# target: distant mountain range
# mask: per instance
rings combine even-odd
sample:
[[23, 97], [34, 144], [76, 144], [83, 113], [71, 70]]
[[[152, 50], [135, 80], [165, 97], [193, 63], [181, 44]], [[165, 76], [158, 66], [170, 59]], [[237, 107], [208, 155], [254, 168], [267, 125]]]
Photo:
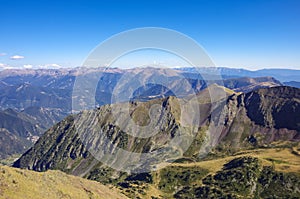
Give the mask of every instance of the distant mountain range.
[[[147, 100], [145, 97], [150, 99], [171, 96], [176, 92], [176, 96], [186, 95], [189, 92], [198, 92], [206, 87], [211, 83], [216, 83], [237, 91], [245, 92], [264, 87], [269, 87], [283, 85], [280, 82], [273, 78], [265, 76], [272, 76], [267, 73], [262, 77], [256, 78], [260, 75], [249, 75], [245, 72], [239, 73], [238, 69], [223, 69], [220, 71], [227, 75], [223, 76], [223, 80], [215, 76], [211, 69], [201, 69], [203, 73], [210, 73], [210, 79], [204, 80], [200, 74], [195, 72], [195, 68], [184, 68], [179, 70], [151, 68], [139, 69], [131, 69], [123, 70], [115, 68], [110, 69], [100, 68], [77, 68], [73, 69], [55, 69], [25, 70], [8, 70], [0, 71], [0, 87], [1, 91], [0, 98], [0, 109], [4, 109], [11, 108], [21, 110], [33, 106], [60, 109], [66, 113], [70, 113], [72, 108], [72, 93], [75, 80], [81, 77], [86, 77], [86, 79], [95, 79], [97, 87], [95, 96], [97, 104], [101, 105], [113, 103], [112, 96], [123, 77], [133, 77], [139, 80], [141, 86], [133, 94], [132, 99], [140, 99]], [[163, 88], [159, 83], [167, 79], [169, 88]], [[298, 72], [294, 72], [293, 76], [297, 76], [296, 82], [299, 78]], [[285, 74], [282, 71], [281, 75]], [[141, 83], [146, 82], [146, 84]]]
[[178, 69], [184, 71], [189, 72], [193, 72], [206, 74], [210, 74], [212, 75], [218, 73], [222, 75], [225, 79], [231, 78], [242, 77], [263, 77], [268, 76], [273, 77], [278, 80], [282, 82], [296, 81], [300, 81], [300, 70], [286, 69], [264, 69], [253, 71], [248, 70], [244, 69], [229, 68], [223, 67], [201, 67], [199, 68], [180, 68]]
[[[147, 101], [171, 96], [182, 97], [192, 94], [198, 93], [212, 84], [216, 84], [224, 86], [235, 92], [242, 92], [246, 93], [261, 88], [280, 86], [284, 85], [273, 77], [258, 77], [256, 72], [236, 69], [216, 68], [184, 68], [180, 69], [154, 68], [148, 68], [137, 68], [124, 70], [116, 68], [78, 68], [70, 69], [8, 70], [0, 71], [0, 117], [1, 115], [0, 125], [2, 132], [3, 146], [0, 151], [0, 158], [6, 157], [11, 154], [21, 152], [31, 144], [30, 140], [35, 140], [46, 130], [54, 124], [62, 119], [72, 111], [72, 99], [80, 100], [84, 100], [85, 95], [72, 96], [75, 81], [79, 78], [91, 79], [96, 82], [97, 86], [95, 94], [95, 98], [97, 106], [115, 103], [114, 96], [121, 85], [125, 82], [122, 92], [117, 93], [120, 98], [115, 102], [128, 101]], [[265, 75], [275, 74], [277, 77], [289, 75], [298, 76], [298, 71], [282, 70], [269, 70]], [[216, 76], [216, 70], [219, 70], [224, 79]], [[83, 107], [83, 109], [93, 109], [95, 104]], [[133, 90], [132, 95], [129, 99], [127, 94], [129, 90]], [[208, 79], [204, 80], [201, 74], [208, 74]], [[297, 81], [290, 84], [297, 85]], [[258, 73], [263, 75], [263, 70]], [[248, 77], [242, 77], [245, 75], [251, 75]], [[165, 81], [165, 85], [161, 84]], [[135, 87], [136, 84], [140, 86]]]

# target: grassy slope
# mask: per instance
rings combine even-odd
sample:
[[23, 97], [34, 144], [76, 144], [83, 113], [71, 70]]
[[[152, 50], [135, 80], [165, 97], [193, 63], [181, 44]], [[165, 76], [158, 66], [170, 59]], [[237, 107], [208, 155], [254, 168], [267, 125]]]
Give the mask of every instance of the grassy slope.
[[117, 192], [117, 190], [107, 187], [97, 182], [91, 181], [77, 177], [71, 176], [59, 171], [49, 171], [41, 173], [31, 171], [12, 168], [5, 166], [0, 166], [0, 198], [7, 198], [12, 199], [17, 198], [30, 198], [34, 199], [51, 198], [53, 199], [58, 198], [79, 198], [77, 199], [92, 198], [98, 199], [105, 198], [126, 198], [125, 196]]
[[[212, 156], [208, 156], [207, 159], [199, 162], [185, 163], [172, 163], [163, 169], [163, 165], [158, 165], [158, 168], [162, 168], [158, 171], [152, 172], [153, 182], [149, 183], [142, 181], [127, 181], [129, 184], [129, 188], [118, 186], [118, 183], [126, 182], [123, 177], [117, 178], [115, 183], [108, 183], [120, 188], [121, 192], [131, 198], [138, 198], [136, 197], [145, 198], [173, 198], [174, 193], [186, 185], [201, 186], [202, 182], [202, 179], [209, 175], [214, 175], [223, 168], [223, 165], [236, 158], [247, 156], [256, 157], [260, 160], [263, 166], [270, 166], [274, 167], [276, 171], [287, 173], [291, 172], [300, 174], [300, 145], [292, 142], [280, 142], [276, 143], [272, 143], [268, 148], [256, 148], [240, 151], [235, 154], [229, 156], [224, 154], [215, 154]], [[114, 176], [112, 171], [108, 170], [108, 172], [101, 173], [100, 178], [92, 179], [97, 180], [103, 183], [107, 183], [111, 176]]]
[[[152, 172], [153, 181], [149, 183], [143, 182], [129, 182], [131, 187], [127, 188], [118, 187], [122, 193], [132, 198], [173, 198], [174, 193], [187, 185], [198, 186], [202, 186], [202, 179], [209, 175], [214, 175], [223, 169], [223, 165], [236, 158], [247, 156], [255, 157], [259, 159], [263, 166], [271, 166], [277, 171], [288, 173], [300, 173], [300, 144], [284, 142], [274, 143], [274, 147], [270, 148], [246, 150], [241, 151], [233, 155], [224, 157], [211, 157], [211, 159], [198, 162], [186, 163], [173, 163], [157, 171]], [[2, 166], [0, 169], [0, 198], [46, 198], [73, 198], [119, 198], [123, 198], [116, 192], [98, 183], [67, 175], [58, 171], [50, 171], [43, 173], [37, 173], [29, 171], [13, 169], [8, 167]], [[121, 183], [124, 180], [119, 179]]]
[[[186, 185], [202, 185], [202, 178], [210, 174], [214, 175], [223, 168], [223, 165], [227, 163], [236, 158], [241, 157], [249, 156], [258, 158], [261, 162], [263, 166], [271, 166], [277, 171], [287, 173], [293, 173], [300, 174], [300, 145], [292, 147], [283, 147], [284, 143], [282, 143], [276, 148], [261, 149], [247, 150], [243, 151], [231, 156], [198, 162], [190, 163], [173, 163], [168, 166], [153, 173], [153, 183], [149, 185], [147, 191], [146, 189], [144, 194], [140, 197], [145, 198], [151, 198], [151, 196], [155, 196], [158, 198], [173, 198], [173, 190], [167, 190], [170, 188], [179, 187], [185, 185], [177, 179], [182, 179], [182, 175], [185, 174], [184, 170], [197, 171], [205, 171], [200, 175], [197, 176], [200, 178], [193, 178], [193, 176], [188, 179], [193, 181], [186, 183]], [[161, 187], [162, 184], [167, 184], [168, 187]], [[173, 174], [176, 174], [176, 178], [174, 178]], [[170, 179], [166, 179], [167, 175]], [[169, 180], [170, 182], [166, 183]]]
[[275, 170], [279, 171], [300, 173], [300, 155], [295, 155], [292, 149], [286, 148], [271, 148], [269, 149], [261, 149], [249, 150], [240, 152], [235, 155], [223, 158], [219, 158], [211, 160], [201, 161], [203, 162], [187, 163], [174, 163], [171, 165], [177, 166], [190, 167], [197, 166], [201, 168], [206, 169], [213, 173], [221, 169], [225, 163], [233, 159], [238, 157], [249, 156], [256, 157], [262, 160], [263, 166], [275, 166]]

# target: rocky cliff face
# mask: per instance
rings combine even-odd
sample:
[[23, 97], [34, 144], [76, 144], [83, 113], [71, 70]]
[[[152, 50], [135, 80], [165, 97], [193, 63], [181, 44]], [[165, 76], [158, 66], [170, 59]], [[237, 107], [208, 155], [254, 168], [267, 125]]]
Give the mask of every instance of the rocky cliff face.
[[[180, 117], [181, 109], [181, 101], [174, 97], [154, 100], [147, 102], [131, 102], [128, 109], [123, 109], [124, 104], [107, 105], [91, 111], [84, 111], [76, 115], [70, 116], [50, 129], [41, 139], [16, 162], [13, 166], [41, 171], [49, 169], [59, 169], [79, 175], [85, 175], [90, 172], [85, 169], [96, 157], [103, 158], [112, 158], [106, 162], [117, 169], [121, 166], [131, 172], [127, 155], [124, 151], [137, 154], [147, 153], [152, 162], [144, 162], [139, 160], [146, 158], [141, 155], [134, 157], [134, 161], [138, 162], [138, 167], [151, 166], [163, 160], [169, 161], [184, 157], [197, 159], [204, 144], [208, 147], [218, 147], [224, 150], [230, 150], [251, 147], [258, 147], [280, 140], [299, 140], [299, 116], [299, 89], [287, 87], [277, 87], [255, 91], [247, 94], [233, 94], [216, 104], [203, 101], [204, 92], [197, 97], [199, 109], [203, 114], [196, 120], [198, 124], [195, 129], [187, 126]], [[183, 138], [184, 134], [186, 144], [177, 141], [173, 142], [177, 138]], [[150, 131], [146, 127], [136, 130], [136, 125], [151, 127]], [[155, 119], [151, 118], [151, 111], [155, 112]], [[110, 157], [109, 154], [115, 154], [114, 158]], [[127, 110], [130, 117], [123, 112]], [[289, 115], [283, 116], [287, 111]], [[289, 118], [289, 123], [285, 121]]]
[[[221, 150], [232, 151], [237, 151], [242, 148], [255, 147], [264, 146], [276, 141], [298, 141], [300, 135], [299, 131], [300, 119], [298, 116], [300, 112], [299, 105], [299, 89], [288, 87], [276, 87], [261, 89], [246, 94], [242, 93], [235, 93], [231, 95], [224, 101], [224, 105], [218, 107], [211, 112], [217, 111], [218, 114], [210, 114], [208, 123], [214, 123], [213, 128], [210, 128], [210, 132], [208, 136], [212, 145], [215, 146]], [[223, 123], [217, 123], [217, 121], [221, 121]]]
[[278, 87], [273, 89], [261, 89], [245, 95], [245, 106], [247, 110], [247, 114], [250, 119], [259, 125], [265, 126], [269, 128], [274, 128], [278, 129], [283, 128], [287, 128], [285, 129], [300, 131], [300, 116], [299, 118], [300, 108], [299, 104], [300, 94], [299, 89], [291, 87]]
[[[86, 171], [82, 169], [82, 165], [93, 160], [86, 160], [92, 158], [91, 154], [96, 157], [102, 158], [106, 157], [111, 158], [107, 154], [115, 154], [112, 160], [115, 167], [120, 166], [129, 169], [134, 162], [126, 162], [128, 157], [124, 157], [127, 153], [122, 151], [128, 151], [139, 155], [130, 160], [139, 161], [144, 158], [142, 154], [146, 153], [150, 155], [146, 159], [152, 159], [153, 162], [140, 161], [140, 167], [149, 166], [164, 159], [167, 160], [176, 158], [182, 155], [185, 145], [178, 144], [174, 141], [181, 133], [192, 139], [193, 135], [193, 131], [188, 127], [181, 126], [178, 116], [177, 99], [170, 96], [169, 98], [160, 100], [155, 100], [145, 103], [139, 102], [130, 104], [130, 110], [128, 110], [131, 117], [127, 118], [123, 111], [122, 104], [110, 105], [103, 106], [96, 110], [88, 111], [84, 111], [74, 116], [70, 116], [50, 129], [44, 136], [40, 138], [36, 145], [26, 152], [20, 160], [15, 163], [15, 166], [28, 168], [40, 171], [46, 170], [50, 168], [58, 168], [64, 170], [70, 170], [76, 174], [83, 175]], [[156, 112], [156, 119], [150, 121], [148, 114], [149, 107], [156, 107], [152, 111]], [[145, 128], [140, 128], [139, 131], [134, 130], [136, 122], [142, 127], [149, 122], [151, 123]], [[132, 130], [129, 135], [125, 130]], [[153, 135], [147, 135], [153, 132]]]

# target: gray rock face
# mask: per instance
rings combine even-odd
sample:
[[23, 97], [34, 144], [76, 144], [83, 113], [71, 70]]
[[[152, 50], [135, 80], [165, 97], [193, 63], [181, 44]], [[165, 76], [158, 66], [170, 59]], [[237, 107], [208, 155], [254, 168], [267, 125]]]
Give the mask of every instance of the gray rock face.
[[[259, 115], [263, 114], [263, 118], [269, 121], [269, 111], [282, 110], [280, 104], [273, 104], [272, 97], [264, 97], [265, 93], [276, 94], [277, 99], [284, 99], [283, 107], [289, 104], [299, 108], [299, 90], [287, 87], [276, 87], [261, 90], [247, 94], [233, 94], [227, 98], [221, 99], [219, 103], [203, 103], [203, 96], [197, 96], [199, 111], [207, 109], [201, 116], [194, 127], [180, 119], [181, 111], [180, 100], [173, 97], [158, 99], [147, 102], [139, 102], [129, 103], [128, 109], [123, 108], [125, 104], [106, 105], [94, 110], [86, 111], [70, 116], [47, 131], [44, 136], [13, 165], [16, 167], [27, 168], [39, 171], [50, 169], [58, 169], [78, 175], [88, 175], [90, 171], [104, 164], [117, 170], [132, 172], [136, 169], [146, 168], [150, 169], [158, 163], [184, 157], [194, 158], [205, 152], [200, 150], [208, 150], [221, 144], [229, 145], [232, 149], [253, 146], [261, 146], [277, 140], [299, 140], [298, 119], [286, 124], [280, 121], [282, 117], [270, 115], [274, 124], [282, 124], [282, 126], [274, 125], [270, 127], [267, 122], [263, 120], [257, 124], [256, 120], [260, 119]], [[151, 107], [155, 107], [152, 111], [156, 111], [156, 117], [151, 121]], [[290, 109], [295, 111], [289, 114], [299, 115], [299, 109]], [[257, 95], [263, 100], [257, 105]], [[285, 97], [291, 93], [293, 98]], [[129, 111], [129, 117], [124, 112]], [[142, 128], [144, 124], [144, 128], [134, 129], [138, 126]], [[261, 107], [267, 110], [262, 112]], [[152, 130], [147, 129], [147, 124]], [[97, 158], [101, 163], [97, 162]]]
[[[130, 104], [129, 117], [124, 113], [123, 104], [107, 105], [91, 111], [84, 111], [74, 116], [70, 116], [50, 129], [36, 144], [35, 146], [25, 153], [23, 157], [14, 165], [20, 167], [24, 167], [35, 170], [42, 171], [52, 168], [58, 168], [64, 170], [71, 169], [71, 173], [75, 173], [81, 175], [86, 172], [84, 169], [80, 172], [77, 168], [82, 168], [81, 164], [85, 164], [87, 158], [97, 159], [117, 170], [121, 170], [131, 172], [136, 169], [149, 168], [154, 165], [163, 161], [167, 161], [181, 157], [184, 152], [192, 142], [195, 129], [180, 123], [176, 114], [179, 110], [175, 107], [178, 99], [172, 97], [162, 100], [155, 100], [145, 103], [142, 102]], [[156, 117], [152, 118], [147, 126], [139, 125], [135, 123], [144, 122], [145, 113], [152, 106], [157, 107], [154, 109]], [[76, 167], [73, 162], [77, 163]], [[157, 106], [161, 104], [164, 106]]]

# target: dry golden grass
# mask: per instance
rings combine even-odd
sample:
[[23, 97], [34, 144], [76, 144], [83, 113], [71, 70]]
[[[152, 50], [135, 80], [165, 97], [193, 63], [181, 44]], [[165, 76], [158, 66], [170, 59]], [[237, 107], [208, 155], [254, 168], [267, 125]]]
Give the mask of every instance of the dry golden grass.
[[[228, 162], [235, 158], [239, 157], [248, 156], [256, 157], [260, 159], [263, 165], [268, 166], [274, 166], [275, 170], [285, 172], [289, 172], [300, 173], [300, 155], [297, 155], [292, 149], [288, 148], [272, 148], [268, 149], [247, 150], [239, 152], [237, 155], [229, 156], [224, 158], [220, 158], [198, 162], [190, 163], [173, 163], [169, 165], [175, 166], [192, 167], [196, 166], [208, 170], [212, 173], [214, 173], [222, 169], [223, 165]], [[160, 165], [161, 168], [167, 165]]]
[[258, 150], [249, 154], [251, 154], [251, 156], [257, 157], [263, 160], [264, 160], [263, 163], [270, 164], [274, 166], [276, 171], [289, 172], [300, 173], [300, 156], [296, 155], [292, 152], [292, 149], [286, 148], [282, 148], [284, 149], [277, 148], [279, 149], [268, 149]]
[[97, 182], [91, 181], [77, 177], [68, 175], [62, 172], [58, 171], [50, 171], [39, 173], [31, 171], [12, 168], [5, 166], [0, 166], [0, 198], [11, 199], [27, 198], [34, 199], [40, 199], [49, 198], [53, 199], [58, 198], [82, 199], [86, 198], [101, 199], [114, 198], [118, 199], [127, 198], [127, 197], [119, 193], [116, 189], [105, 186]]
[[291, 172], [300, 174], [300, 155], [295, 152], [300, 152], [300, 146], [291, 148], [290, 147], [280, 148], [275, 148], [261, 149], [249, 150], [241, 151], [235, 155], [230, 156], [222, 158], [218, 158], [211, 160], [207, 160], [199, 162], [189, 163], [166, 163], [158, 165], [159, 171], [153, 172], [154, 176], [154, 182], [151, 186], [147, 192], [147, 196], [144, 198], [151, 198], [147, 197], [152, 195], [158, 196], [162, 196], [162, 198], [171, 198], [173, 194], [162, 193], [158, 188], [159, 181], [160, 177], [160, 169], [170, 166], [193, 167], [199, 167], [199, 169], [207, 169], [209, 172], [209, 174], [214, 174], [222, 169], [223, 165], [234, 159], [239, 157], [248, 156], [257, 157], [261, 161], [262, 165], [267, 166], [273, 166], [276, 171], [287, 172]]
[[[39, 173], [31, 171], [16, 169], [5, 166], [0, 166], [0, 198], [72, 198], [126, 198], [124, 195], [120, 194], [118, 190], [115, 188], [105, 186], [99, 183], [72, 176], [70, 176], [58, 171], [50, 171], [43, 173]], [[157, 166], [161, 168], [168, 166], [195, 167], [208, 170], [211, 175], [222, 169], [223, 165], [235, 158], [239, 157], [248, 156], [256, 157], [260, 159], [263, 165], [273, 166], [277, 171], [300, 173], [300, 163], [299, 146], [293, 147], [283, 147], [249, 150], [245, 150], [238, 153], [236, 155], [193, 163], [178, 163], [164, 164]], [[153, 184], [149, 184], [145, 190], [145, 194], [139, 196], [143, 198], [149, 199], [153, 196], [160, 198], [171, 198], [172, 194], [163, 193], [158, 187], [160, 176], [160, 170], [153, 172]]]

